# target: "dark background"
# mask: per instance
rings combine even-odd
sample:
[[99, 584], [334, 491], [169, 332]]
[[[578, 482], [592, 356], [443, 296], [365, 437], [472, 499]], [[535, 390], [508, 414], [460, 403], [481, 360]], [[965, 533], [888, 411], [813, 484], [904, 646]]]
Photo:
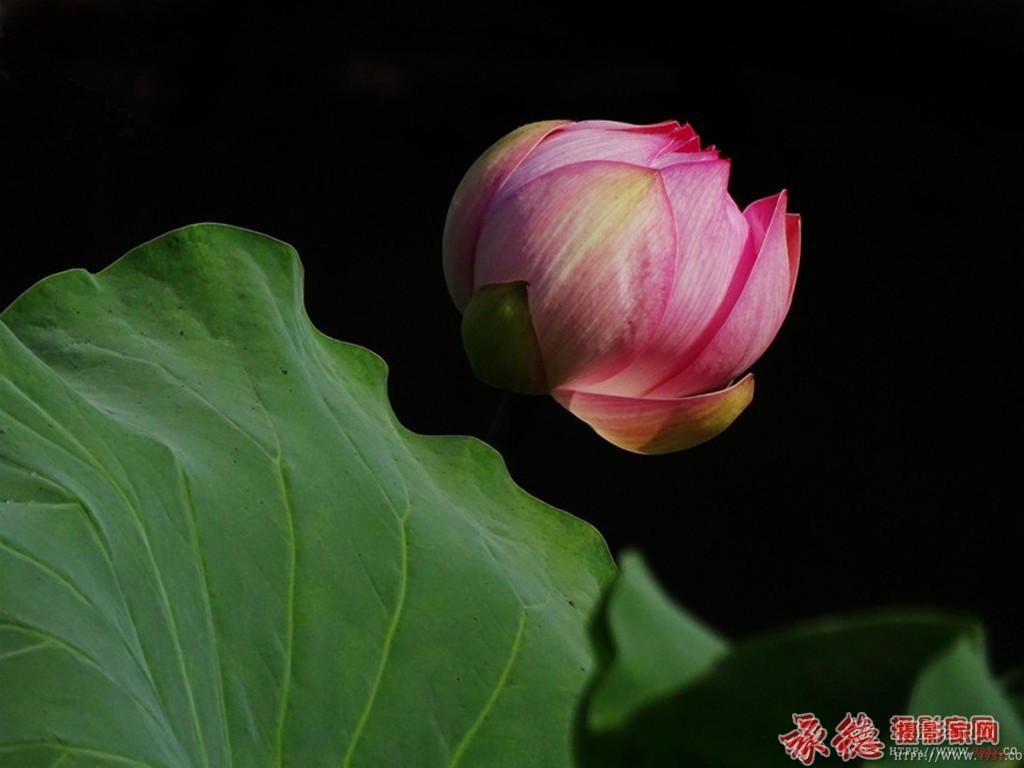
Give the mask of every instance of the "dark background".
[[324, 333], [372, 348], [389, 362], [392, 406], [404, 424], [418, 432], [485, 434], [500, 395], [474, 380], [460, 348], [459, 319], [443, 285], [439, 243], [448, 200], [464, 170], [492, 141], [525, 122], [549, 118], [688, 121], [734, 163], [730, 190], [741, 206], [786, 187], [805, 228], [802, 262], [793, 309], [776, 342], [755, 366], [759, 386], [752, 406], [727, 433], [699, 449], [663, 457], [637, 457], [611, 447], [549, 399], [537, 399], [523, 420], [520, 443], [508, 455], [513, 476], [526, 490], [595, 524], [614, 552], [639, 547], [676, 600], [733, 638], [837, 610], [894, 605], [928, 605], [968, 611], [985, 619], [999, 670], [1024, 661], [1021, 591], [1024, 535], [1017, 482], [1021, 471], [1019, 378], [1024, 139], [1019, 119], [1024, 11], [1017, 1], [721, 4], [530, 4], [376, 3], [327, 9], [270, 1], [230, 5], [173, 0], [3, 0], [0, 75], [0, 306], [49, 273], [72, 267], [98, 270], [138, 243], [185, 224], [215, 220], [257, 229], [295, 245], [306, 264], [308, 314]]

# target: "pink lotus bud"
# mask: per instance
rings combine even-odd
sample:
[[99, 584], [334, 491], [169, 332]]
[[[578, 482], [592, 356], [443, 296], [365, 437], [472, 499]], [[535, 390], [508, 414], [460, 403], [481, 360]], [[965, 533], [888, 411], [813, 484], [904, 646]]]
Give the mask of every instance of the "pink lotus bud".
[[463, 315], [463, 341], [476, 375], [493, 386], [522, 392], [548, 393], [613, 444], [638, 453], [665, 453], [695, 446], [725, 430], [752, 399], [754, 378], [746, 371], [770, 345], [790, 307], [799, 261], [800, 217], [786, 213], [786, 192], [755, 202], [741, 212], [726, 190], [730, 164], [712, 148], [702, 149], [692, 128], [672, 121], [643, 127], [608, 121], [552, 121], [526, 125], [504, 137], [478, 159], [460, 183], [448, 211], [443, 244], [444, 269], [449, 291]]

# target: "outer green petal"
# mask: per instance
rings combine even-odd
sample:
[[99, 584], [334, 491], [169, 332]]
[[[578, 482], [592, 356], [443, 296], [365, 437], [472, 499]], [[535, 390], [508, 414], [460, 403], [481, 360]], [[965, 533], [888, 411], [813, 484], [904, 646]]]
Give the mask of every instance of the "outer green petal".
[[570, 121], [553, 120], [527, 124], [506, 135], [483, 153], [469, 169], [457, 188], [448, 210], [442, 244], [444, 274], [449, 291], [460, 311], [464, 310], [472, 295], [475, 248], [485, 215], [496, 193], [514, 170], [544, 137], [556, 128]]
[[463, 315], [462, 331], [463, 343], [475, 375], [482, 381], [496, 388], [528, 394], [547, 394], [548, 388], [544, 364], [529, 310], [528, 289], [524, 282], [484, 286], [474, 294]]
[[622, 449], [643, 454], [663, 454], [687, 449], [703, 443], [723, 432], [752, 401], [754, 386], [753, 375], [749, 374], [730, 387], [716, 392], [682, 398], [631, 398], [560, 389], [552, 395], [572, 413], [588, 424], [605, 439]]

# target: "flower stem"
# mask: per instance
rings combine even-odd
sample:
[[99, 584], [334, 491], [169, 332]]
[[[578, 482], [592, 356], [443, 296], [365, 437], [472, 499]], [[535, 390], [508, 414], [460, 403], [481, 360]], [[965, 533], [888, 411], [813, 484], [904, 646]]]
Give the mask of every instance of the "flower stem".
[[538, 397], [505, 391], [503, 394], [484, 440], [505, 457], [506, 465], [511, 466], [514, 455], [523, 435], [525, 426], [529, 416], [537, 405]]

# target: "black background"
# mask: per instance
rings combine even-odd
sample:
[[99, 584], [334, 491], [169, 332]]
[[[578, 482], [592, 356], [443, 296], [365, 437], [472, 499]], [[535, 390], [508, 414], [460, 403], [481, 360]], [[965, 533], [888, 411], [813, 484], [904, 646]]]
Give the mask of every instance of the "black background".
[[439, 243], [448, 199], [466, 168], [491, 142], [522, 123], [549, 118], [686, 121], [734, 163], [730, 190], [741, 206], [786, 188], [803, 221], [804, 249], [793, 310], [774, 344], [754, 368], [759, 386], [752, 406], [722, 437], [689, 452], [661, 457], [636, 457], [607, 445], [549, 399], [537, 399], [523, 420], [520, 443], [507, 455], [514, 478], [528, 491], [595, 524], [615, 553], [636, 546], [678, 601], [733, 638], [834, 611], [892, 605], [938, 606], [979, 614], [988, 626], [998, 670], [1024, 661], [1021, 585], [1024, 538], [1020, 500], [1020, 280], [1024, 137], [1019, 120], [1024, 12], [1017, 1], [720, 4], [637, 4], [420, 3], [309, 6], [269, 1], [230, 5], [170, 0], [4, 1], [0, 71], [0, 292], [3, 306], [46, 274], [76, 266], [98, 271], [130, 248], [178, 225], [216, 220], [256, 229], [293, 244], [304, 258], [308, 314], [324, 333], [372, 348], [389, 362], [392, 403], [402, 423], [419, 432], [485, 434], [500, 395], [474, 380], [460, 348], [459, 319], [443, 285]]

